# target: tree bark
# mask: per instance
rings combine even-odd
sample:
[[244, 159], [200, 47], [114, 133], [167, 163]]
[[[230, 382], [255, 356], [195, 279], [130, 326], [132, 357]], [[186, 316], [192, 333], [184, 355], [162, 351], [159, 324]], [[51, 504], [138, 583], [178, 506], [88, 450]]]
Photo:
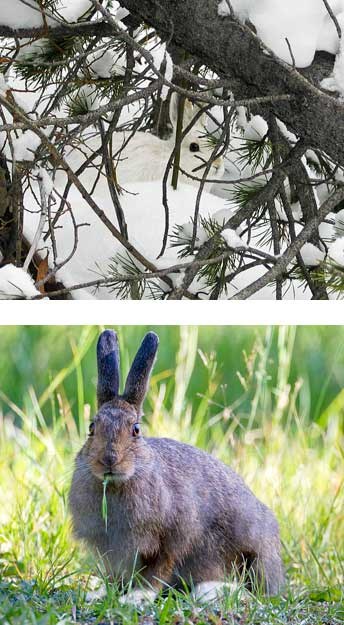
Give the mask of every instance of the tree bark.
[[[148, 23], [164, 38], [194, 55], [221, 76], [231, 80], [233, 93], [237, 99], [260, 96], [275, 97], [282, 94], [293, 94], [293, 101], [273, 101], [267, 108], [288, 125], [289, 129], [302, 138], [311, 146], [325, 152], [337, 163], [344, 166], [344, 105], [340, 98], [320, 90], [318, 85], [321, 79], [329, 75], [333, 69], [334, 57], [326, 53], [317, 53], [311, 66], [301, 71], [267, 53], [259, 39], [251, 29], [229, 17], [221, 17], [217, 15], [218, 0], [158, 0], [121, 0], [121, 5], [129, 10], [134, 18]], [[111, 36], [114, 28], [105, 22], [72, 24], [64, 24], [50, 30], [50, 35], [61, 36], [75, 35], [84, 36]], [[24, 28], [14, 29], [1, 25], [0, 17], [0, 36], [22, 38], [47, 36], [45, 28]]]
[[317, 54], [311, 67], [304, 70], [298, 70], [274, 57], [267, 54], [258, 38], [252, 30], [228, 17], [224, 18], [217, 15], [218, 0], [159, 0], [159, 4], [152, 0], [121, 0], [121, 4], [134, 15], [153, 27], [164, 38], [172, 36], [173, 42], [193, 55], [197, 56], [210, 68], [222, 77], [231, 78], [236, 99], [266, 95], [277, 96], [283, 94], [293, 94], [294, 100], [286, 102], [272, 102], [268, 108], [287, 125], [289, 129], [302, 138], [311, 146], [323, 151], [339, 164], [344, 165], [344, 106], [338, 97], [329, 95], [319, 89], [318, 84], [320, 80], [332, 72], [334, 57], [325, 53]]

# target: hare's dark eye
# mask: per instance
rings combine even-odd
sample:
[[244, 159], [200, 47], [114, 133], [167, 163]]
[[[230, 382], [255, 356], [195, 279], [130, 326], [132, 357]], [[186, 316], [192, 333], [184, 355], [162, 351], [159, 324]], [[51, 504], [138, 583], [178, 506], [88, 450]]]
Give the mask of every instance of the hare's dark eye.
[[89, 428], [89, 436], [93, 436], [94, 434], [95, 426], [94, 422], [91, 422]]
[[135, 423], [132, 428], [132, 434], [134, 437], [138, 437], [140, 434], [140, 425], [137, 423]]
[[191, 152], [198, 152], [200, 149], [200, 147], [198, 143], [194, 142], [190, 143], [190, 144], [189, 148]]

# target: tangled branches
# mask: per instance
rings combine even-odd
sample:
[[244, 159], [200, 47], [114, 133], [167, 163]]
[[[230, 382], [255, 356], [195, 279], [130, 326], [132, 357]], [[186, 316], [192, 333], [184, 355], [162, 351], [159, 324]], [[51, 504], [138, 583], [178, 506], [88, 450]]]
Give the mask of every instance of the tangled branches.
[[257, 37], [251, 25], [239, 22], [233, 13], [224, 19], [217, 15], [217, 2], [202, 0], [192, 13], [190, 0], [175, 3], [123, 0], [122, 8], [92, 0], [75, 22], [62, 11], [58, 0], [31, 2], [42, 17], [41, 25], [11, 27], [0, 23], [1, 45], [0, 108], [1, 121], [0, 202], [0, 272], [12, 263], [28, 272], [36, 283], [37, 295], [22, 293], [22, 297], [132, 298], [189, 299], [303, 298], [326, 299], [343, 291], [340, 248], [343, 189], [343, 144], [337, 137], [342, 132], [343, 104], [336, 96], [323, 92], [319, 80], [331, 71], [333, 59], [317, 56], [312, 67], [302, 72], [275, 56]]

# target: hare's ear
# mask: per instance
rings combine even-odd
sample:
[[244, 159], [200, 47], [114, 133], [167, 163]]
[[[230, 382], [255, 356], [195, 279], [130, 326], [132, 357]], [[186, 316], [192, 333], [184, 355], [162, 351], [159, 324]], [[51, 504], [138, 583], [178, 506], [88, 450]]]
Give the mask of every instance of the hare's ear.
[[173, 91], [171, 95], [170, 102], [169, 114], [171, 123], [172, 123], [174, 129], [176, 129], [178, 116], [179, 95], [174, 91]]
[[97, 345], [97, 356], [98, 376], [97, 393], [98, 407], [118, 396], [119, 390], [119, 347], [117, 335], [113, 330], [105, 330], [99, 337]]
[[[171, 96], [170, 105], [170, 120], [175, 130], [177, 126], [178, 113], [180, 98], [179, 93], [173, 92]], [[193, 119], [197, 111], [191, 101], [187, 99], [184, 99], [183, 122], [183, 128], [189, 125], [189, 124]]]
[[147, 393], [150, 375], [154, 363], [159, 341], [158, 337], [154, 332], [149, 332], [144, 338], [132, 364], [126, 382], [123, 397], [129, 403], [134, 405], [139, 415], [141, 415], [143, 402]]
[[194, 106], [190, 100], [186, 99], [184, 104], [184, 108], [183, 125], [185, 127], [190, 124], [190, 123], [193, 119], [198, 109]]

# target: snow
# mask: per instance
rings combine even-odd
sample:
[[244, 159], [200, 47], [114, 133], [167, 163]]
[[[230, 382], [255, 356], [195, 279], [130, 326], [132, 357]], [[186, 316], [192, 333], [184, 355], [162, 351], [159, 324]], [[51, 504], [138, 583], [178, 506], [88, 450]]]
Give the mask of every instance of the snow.
[[88, 61], [91, 69], [93, 73], [102, 78], [107, 78], [111, 77], [113, 71], [114, 59], [111, 50], [101, 49], [92, 54], [88, 56]]
[[0, 268], [0, 299], [13, 299], [29, 297], [33, 297], [39, 295], [39, 291], [35, 287], [32, 278], [22, 269], [11, 264], [8, 264]]
[[39, 4], [33, 0], [28, 0], [27, 4], [23, 4], [20, 0], [2, 0], [2, 9], [0, 21], [1, 24], [14, 28], [23, 27], [21, 28], [30, 27], [39, 27], [43, 25], [42, 17], [41, 13], [37, 10]]
[[213, 220], [221, 226], [224, 226], [227, 221], [234, 215], [234, 212], [232, 208], [225, 208], [216, 212], [212, 217]]
[[51, 195], [52, 192], [54, 187], [54, 183], [52, 179], [48, 173], [45, 169], [41, 167], [35, 172], [33, 173], [36, 173], [38, 178], [41, 180], [45, 194], [46, 194], [47, 198]]
[[91, 85], [83, 85], [78, 91], [77, 98], [85, 101], [86, 105], [87, 111], [90, 112], [98, 110], [100, 105], [100, 101], [95, 87]]
[[6, 93], [9, 88], [9, 86], [8, 86], [4, 76], [1, 72], [0, 74], [0, 94], [2, 95], [6, 95]]
[[[251, 9], [254, 4], [255, 0], [231, 0], [231, 5], [240, 20], [244, 21], [248, 19], [249, 19]], [[222, 2], [219, 4], [223, 4]]]
[[72, 2], [69, 0], [59, 0], [57, 7], [59, 15], [63, 16], [64, 19], [72, 22], [76, 21], [85, 13], [92, 7], [91, 0], [72, 0]]
[[[322, 87], [330, 91], [335, 91], [339, 92], [344, 97], [344, 49], [343, 40], [341, 40], [338, 53], [335, 62], [332, 75], [329, 77], [324, 79], [321, 84]], [[339, 26], [342, 32], [344, 32], [344, 12], [337, 17]]]
[[235, 230], [231, 229], [224, 229], [221, 234], [222, 234], [222, 237], [226, 242], [229, 247], [234, 249], [241, 248], [245, 248], [246, 246], [242, 239], [240, 237]]
[[221, 1], [218, 6], [218, 15], [222, 17], [230, 16], [230, 9], [227, 1], [225, 0], [221, 0]]
[[40, 138], [33, 132], [29, 130], [22, 132], [19, 137], [13, 140], [14, 157], [18, 161], [33, 161], [35, 156], [35, 152], [40, 144]]
[[[119, 59], [112, 49], [104, 49], [102, 44], [101, 48], [88, 55], [88, 59], [89, 67], [93, 73], [101, 78], [109, 78], [114, 75], [125, 75], [125, 56], [121, 55]], [[106, 43], [106, 39], [102, 43]]]
[[[288, 218], [282, 204], [279, 200], [275, 199], [274, 204], [275, 202], [275, 207], [277, 215], [282, 222], [288, 223]], [[292, 204], [291, 205], [292, 215], [295, 221], [299, 221], [302, 217], [302, 212], [301, 207], [299, 202], [296, 203]]]
[[125, 8], [120, 7], [118, 2], [113, 3], [119, 6], [115, 13], [115, 17], [117, 21], [121, 21], [127, 17], [130, 14], [128, 10]]
[[[335, 227], [335, 215], [331, 212], [327, 217], [325, 222], [322, 222], [319, 226], [319, 235], [321, 239], [327, 246], [332, 243], [336, 236]], [[344, 236], [344, 222], [341, 232], [338, 236]]]
[[301, 249], [300, 251], [303, 261], [307, 267], [313, 267], [317, 266], [324, 260], [325, 256], [324, 252], [323, 252], [317, 247], [310, 243], [306, 243]]
[[296, 135], [289, 131], [286, 126], [281, 120], [277, 119], [277, 124], [282, 134], [292, 146], [295, 142], [296, 144], [297, 139]]
[[[39, 27], [43, 25], [42, 15], [40, 11], [38, 0], [25, 0], [25, 4], [19, 0], [2, 0], [0, 24], [6, 25], [12, 28]], [[90, 0], [73, 0], [72, 2], [65, 0], [60, 0], [57, 5], [57, 9], [60, 16], [67, 20], [72, 22], [77, 20], [85, 11], [91, 7]], [[60, 19], [50, 11], [46, 10], [46, 17], [48, 25], [53, 26], [58, 25]]]
[[244, 137], [246, 140], [257, 141], [263, 138], [267, 134], [268, 130], [268, 126], [264, 119], [261, 116], [257, 115], [252, 117], [248, 124], [246, 126], [244, 133]]
[[[267, 46], [288, 63], [292, 62], [285, 38], [290, 42], [298, 68], [311, 64], [316, 50], [326, 50], [337, 55], [333, 73], [326, 84], [344, 95], [344, 51], [339, 44], [338, 36], [322, 0], [231, 0], [232, 6], [241, 21], [250, 20]], [[161, 178], [175, 138], [163, 143], [150, 133], [138, 132], [117, 167], [119, 184], [127, 189], [120, 198], [128, 224], [130, 241], [160, 269], [178, 263], [177, 248], [168, 247], [162, 259], [156, 260], [161, 244], [164, 222], [164, 211], [161, 200]], [[78, 225], [83, 224], [78, 230], [78, 250], [56, 275], [68, 286], [96, 279], [107, 270], [109, 262], [118, 252], [125, 256], [127, 252], [113, 237], [73, 187], [67, 197]], [[266, 135], [268, 125], [260, 115], [251, 116], [246, 108], [238, 106], [236, 124], [231, 139], [230, 149], [225, 158], [226, 170], [222, 184], [211, 187], [218, 197], [204, 192], [201, 208], [201, 216], [211, 216], [212, 220], [223, 226], [235, 212], [236, 206], [228, 207], [221, 198], [230, 198], [234, 187], [228, 181], [262, 173], [260, 164], [256, 169], [240, 160], [246, 141], [258, 141]], [[169, 203], [171, 220], [170, 235], [175, 224], [182, 225], [182, 234], [189, 240], [194, 226], [190, 220], [195, 206], [196, 190], [184, 184], [186, 178], [180, 175], [178, 191], [169, 190]], [[30, 7], [17, 0], [3, 0], [0, 22], [15, 26], [36, 26], [42, 24], [41, 15], [33, 9], [38, 3], [34, 0], [28, 0]], [[104, 39], [100, 47], [89, 55], [89, 68], [96, 77], [107, 78], [125, 71], [125, 58], [122, 64], [113, 49], [101, 46], [110, 40]], [[319, 229], [332, 253], [344, 263], [344, 210], [333, 217], [334, 224], [321, 224]], [[67, 207], [56, 228], [57, 259], [63, 263], [73, 250], [74, 230]], [[13, 135], [15, 159], [32, 161], [41, 141], [32, 131], [19, 132], [17, 138]], [[40, 218], [37, 207], [28, 189], [25, 195], [25, 212], [24, 231], [29, 241], [33, 239]], [[33, 187], [38, 198], [37, 175], [41, 178], [46, 196], [51, 195], [54, 187], [62, 193], [66, 175], [60, 171], [54, 183], [44, 167], [33, 171]], [[90, 7], [89, 0], [60, 0], [59, 9], [64, 19], [75, 20]], [[115, 224], [114, 210], [104, 176], [91, 196]], [[171, 82], [173, 75], [173, 64], [164, 44], [156, 44], [156, 39], [147, 46], [157, 45], [152, 52], [155, 66], [159, 69], [165, 59], [165, 79]], [[227, 298], [266, 271], [266, 267], [258, 267], [238, 276], [228, 288]], [[324, 252], [308, 242], [301, 251], [305, 264], [315, 268], [325, 257]], [[236, 231], [227, 229], [221, 234], [230, 248], [245, 246], [241, 228]], [[100, 103], [92, 87], [82, 87], [81, 92], [89, 101], [89, 110], [96, 110]], [[195, 156], [189, 153], [187, 141], [181, 157], [184, 169], [193, 171]], [[331, 6], [344, 29], [344, 0], [330, 0]], [[95, 169], [89, 168], [81, 177], [82, 182], [89, 191], [95, 179]], [[111, 11], [117, 20], [123, 19], [128, 12], [120, 7], [119, 2], [112, 2]], [[271, 253], [271, 247], [261, 244], [254, 228], [250, 245]], [[198, 223], [196, 249], [210, 236]], [[91, 288], [73, 292], [73, 298], [92, 298], [94, 293]], [[222, 0], [217, 8], [226, 22], [230, 13], [226, 0]], [[6, 75], [6, 81], [0, 73], [0, 92], [4, 93], [12, 84], [10, 75]], [[255, 299], [272, 298], [274, 289], [270, 286], [255, 295]], [[321, 185], [316, 192], [318, 203], [327, 197], [329, 190], [326, 185]], [[139, 110], [133, 106], [122, 111], [121, 121], [131, 118]], [[297, 138], [278, 120], [281, 132], [293, 144]], [[49, 240], [38, 244], [41, 250], [50, 252], [49, 260], [52, 266], [52, 247]], [[25, 110], [33, 110], [32, 103], [37, 97], [28, 91], [25, 95], [31, 108], [20, 103]], [[115, 298], [107, 289], [101, 288], [96, 296], [100, 298]], [[248, 186], [266, 181], [270, 176], [263, 173], [259, 178], [244, 184]], [[306, 299], [309, 293], [300, 289], [296, 283], [295, 298]], [[295, 219], [301, 216], [300, 204], [294, 202], [292, 209]], [[276, 208], [282, 220], [287, 220], [283, 208], [277, 201]], [[174, 284], [179, 284], [185, 274], [177, 273], [172, 276]], [[113, 139], [122, 145], [123, 136], [117, 132]], [[169, 88], [163, 84], [161, 96], [165, 100]], [[60, 201], [52, 197], [51, 202], [53, 212]], [[206, 159], [210, 148], [200, 145]], [[31, 54], [38, 42], [26, 48]], [[48, 23], [53, 25], [57, 22], [48, 16]], [[91, 144], [88, 154], [99, 146]], [[223, 110], [218, 106], [220, 124]], [[75, 171], [78, 166], [66, 159]], [[142, 71], [146, 61], [142, 61], [143, 65], [138, 65], [138, 70]], [[295, 296], [292, 288], [286, 298]], [[197, 291], [200, 283], [191, 285]], [[303, 227], [297, 223], [297, 233]], [[211, 171], [211, 178], [218, 177]], [[333, 242], [334, 235], [340, 238]]]
[[341, 209], [335, 216], [335, 220], [334, 227], [335, 235], [339, 238], [344, 236], [344, 209]]
[[150, 51], [152, 56], [154, 65], [156, 69], [160, 69], [160, 67], [164, 60], [166, 52], [166, 43], [162, 43], [162, 44], [155, 48]]
[[333, 71], [333, 76], [337, 86], [338, 91], [344, 96], [344, 47], [342, 42], [341, 44], [340, 51], [336, 58], [336, 59]]
[[[247, 120], [246, 114], [244, 110], [240, 110], [237, 122], [238, 130], [232, 133], [230, 146], [224, 158], [224, 173], [222, 177], [223, 185], [215, 184], [212, 191], [218, 196], [227, 199], [231, 198], [233, 187], [227, 184], [234, 180], [243, 179], [246, 187], [254, 186], [258, 184], [265, 184], [270, 177], [270, 174], [264, 174], [262, 164], [249, 163], [247, 160], [243, 159], [243, 153], [247, 151], [247, 141], [259, 141], [266, 135], [268, 128], [266, 122], [262, 117], [257, 115]], [[251, 180], [245, 180], [253, 175], [257, 176]], [[262, 171], [262, 178], [258, 176]], [[219, 121], [221, 124], [221, 117]]]
[[[193, 231], [193, 224], [191, 220], [185, 223], [179, 224], [179, 239], [186, 243], [192, 239]], [[207, 241], [209, 237], [207, 233], [204, 228], [200, 224], [200, 220], [198, 220], [197, 230], [195, 242], [195, 249], [198, 249], [201, 245]]]
[[[127, 258], [127, 251], [111, 234], [107, 228], [86, 204], [76, 189], [72, 188], [68, 197], [77, 224], [81, 223], [86, 224], [78, 229], [78, 245], [76, 253], [57, 273], [57, 279], [61, 280], [66, 286], [70, 286], [99, 279], [106, 273], [110, 262], [118, 253]], [[143, 255], [161, 268], [182, 262], [177, 257], [178, 248], [170, 246], [170, 240], [164, 257], [155, 262], [160, 251], [164, 226], [164, 210], [162, 204], [161, 181], [141, 183], [131, 183], [126, 185], [127, 192], [120, 197], [121, 203], [127, 221], [130, 241]], [[178, 184], [178, 190], [168, 189], [168, 201], [170, 213], [170, 235], [175, 225], [190, 222], [196, 201], [197, 189], [189, 185]], [[74, 231], [70, 216], [67, 212], [59, 218], [55, 232], [57, 252], [60, 261], [65, 260], [72, 251], [74, 242]], [[101, 181], [93, 194], [93, 198], [115, 225], [113, 206], [106, 183]], [[33, 196], [24, 217], [24, 233], [31, 244], [37, 229], [39, 218]], [[215, 213], [223, 208], [223, 200], [204, 191], [200, 206], [200, 215], [206, 217]], [[116, 296], [107, 289], [102, 287], [97, 294], [98, 299], [112, 299]], [[73, 297], [85, 299], [85, 291], [88, 297], [92, 297], [95, 289], [89, 288], [81, 292], [77, 291], [72, 292]], [[51, 243], [41, 241], [39, 249], [49, 249], [51, 258]]]
[[344, 237], [340, 237], [329, 246], [329, 257], [336, 263], [341, 266], [344, 266]]
[[[323, 0], [250, 0], [231, 0], [231, 4], [236, 14], [242, 21], [249, 20], [256, 28], [258, 37], [278, 56], [284, 61], [290, 64], [293, 62], [288, 45], [288, 40], [297, 67], [305, 67], [311, 65], [316, 50], [323, 50], [336, 55], [339, 51], [339, 38], [334, 24], [327, 11]], [[2, 16], [0, 22], [13, 28], [42, 26], [42, 18], [37, 0], [25, 0], [25, 5], [19, 0], [2, 0]], [[61, 18], [71, 21], [75, 21], [89, 9], [91, 5], [90, 0], [74, 0], [70, 2], [61, 0], [58, 4], [58, 12], [55, 17], [51, 12], [47, 12], [47, 21], [49, 25], [53, 26], [58, 24]], [[329, 0], [329, 4], [338, 20], [344, 22], [344, 0]], [[118, 3], [114, 3], [113, 12], [116, 20], [121, 20], [128, 14], [127, 10], [120, 7]], [[225, 18], [230, 14], [226, 0], [221, 0], [218, 5], [218, 14]], [[343, 81], [341, 60], [337, 66], [338, 72], [337, 81], [339, 85]]]
[[[231, 5], [241, 21], [250, 20], [257, 30], [257, 34], [270, 49], [285, 62], [292, 64], [292, 60], [287, 41], [289, 42], [297, 67], [308, 67], [312, 62], [316, 51], [321, 50], [336, 54], [339, 49], [339, 38], [334, 24], [328, 13], [323, 0], [231, 0]], [[328, 0], [335, 15], [339, 20], [344, 10], [344, 0]], [[218, 13], [222, 16], [228, 15], [225, 0], [221, 0], [218, 6]]]

